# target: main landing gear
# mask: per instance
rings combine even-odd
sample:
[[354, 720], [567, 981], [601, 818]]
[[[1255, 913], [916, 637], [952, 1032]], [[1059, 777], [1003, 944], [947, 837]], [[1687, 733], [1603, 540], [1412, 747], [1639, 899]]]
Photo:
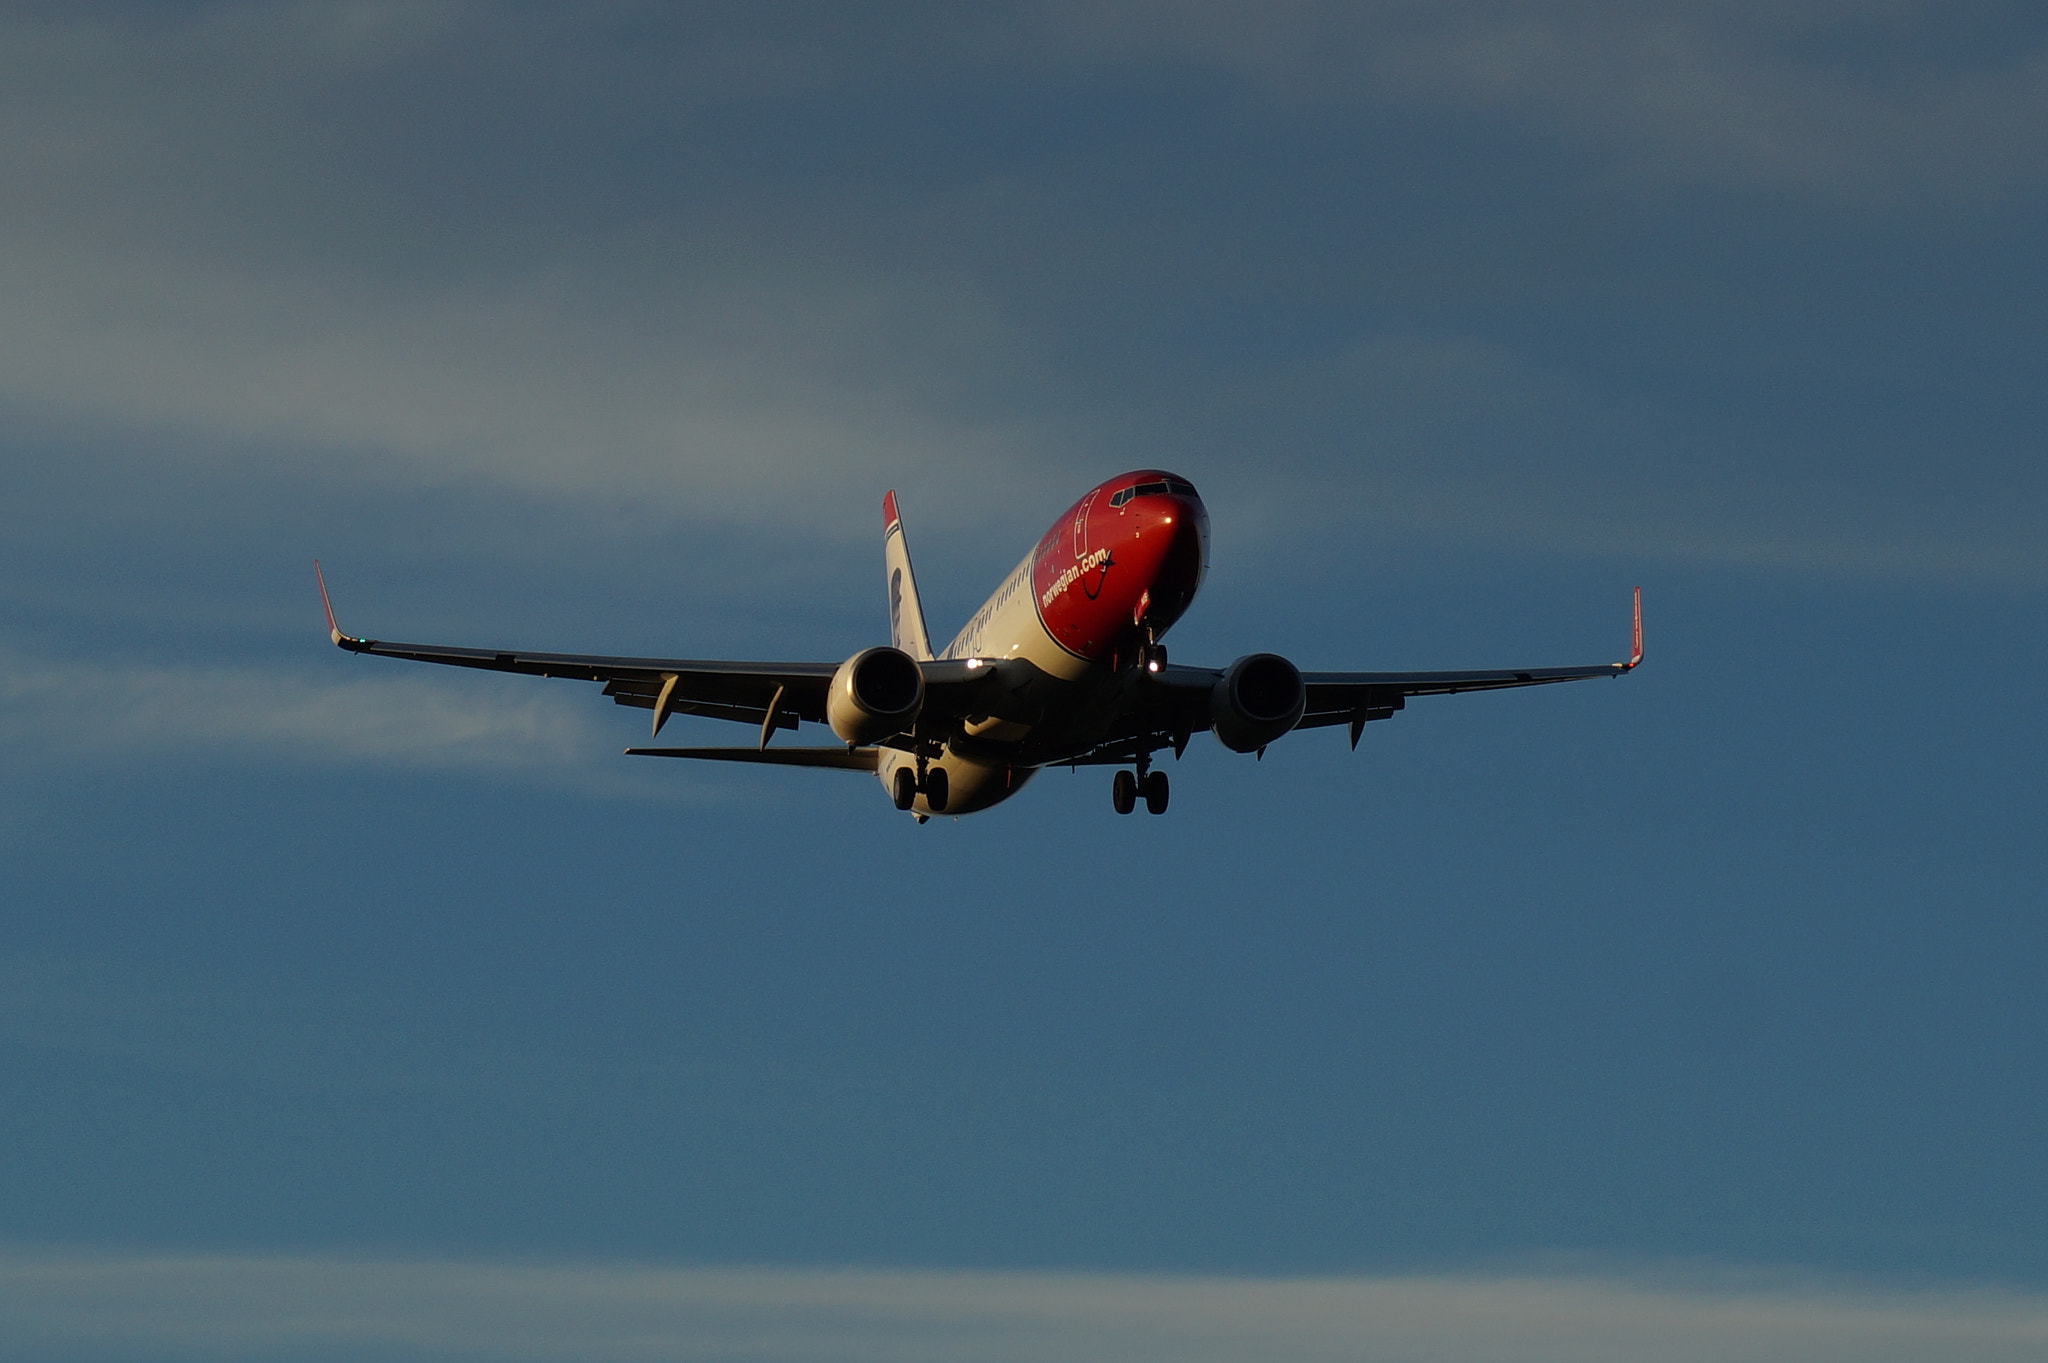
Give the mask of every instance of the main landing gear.
[[924, 793], [928, 809], [933, 813], [943, 813], [949, 800], [949, 779], [944, 768], [926, 768], [924, 760], [920, 759], [918, 772], [914, 773], [909, 767], [898, 767], [894, 775], [892, 794], [895, 805], [899, 810], [909, 811], [919, 793]]
[[1114, 775], [1112, 785], [1112, 804], [1118, 814], [1128, 814], [1134, 811], [1138, 798], [1142, 795], [1149, 813], [1156, 815], [1166, 812], [1169, 799], [1169, 784], [1166, 772], [1154, 770], [1141, 774], [1119, 769]]

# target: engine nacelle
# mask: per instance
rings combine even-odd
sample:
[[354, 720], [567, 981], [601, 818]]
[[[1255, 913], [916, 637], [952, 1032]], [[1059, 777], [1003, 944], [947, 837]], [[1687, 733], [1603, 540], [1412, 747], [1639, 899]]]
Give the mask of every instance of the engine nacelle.
[[894, 647], [880, 646], [864, 650], [843, 663], [832, 678], [826, 709], [828, 724], [840, 739], [850, 744], [867, 745], [913, 727], [924, 700], [924, 680], [918, 664], [907, 653]]
[[1237, 752], [1250, 752], [1263, 747], [1291, 730], [1304, 714], [1306, 693], [1299, 671], [1290, 661], [1275, 654], [1244, 655], [1230, 665], [1212, 690], [1211, 709], [1214, 733], [1225, 746]]

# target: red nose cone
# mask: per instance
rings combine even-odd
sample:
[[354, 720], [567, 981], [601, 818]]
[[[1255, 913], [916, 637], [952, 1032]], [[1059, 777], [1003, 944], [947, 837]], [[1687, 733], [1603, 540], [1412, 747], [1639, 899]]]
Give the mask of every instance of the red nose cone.
[[1142, 604], [1133, 602], [1133, 623], [1160, 635], [1185, 612], [1200, 584], [1206, 564], [1206, 517], [1197, 499], [1171, 495], [1136, 499], [1126, 508], [1129, 518], [1124, 530], [1125, 553], [1134, 577], [1143, 579]]
[[1147, 635], [1157, 639], [1186, 609], [1199, 587], [1207, 562], [1207, 516], [1199, 497], [1184, 480], [1158, 471], [1142, 471], [1102, 485], [1069, 512], [1040, 545], [1033, 569], [1041, 618], [1054, 639], [1071, 652], [1091, 660], [1129, 659]]

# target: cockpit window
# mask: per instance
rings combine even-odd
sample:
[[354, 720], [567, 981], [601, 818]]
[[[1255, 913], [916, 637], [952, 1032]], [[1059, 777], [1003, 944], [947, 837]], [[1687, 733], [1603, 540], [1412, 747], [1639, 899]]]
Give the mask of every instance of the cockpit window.
[[1111, 495], [1109, 503], [1112, 508], [1120, 508], [1137, 496], [1146, 496], [1171, 494], [1192, 497], [1199, 495], [1191, 484], [1178, 479], [1170, 479], [1162, 481], [1150, 481], [1119, 490]]

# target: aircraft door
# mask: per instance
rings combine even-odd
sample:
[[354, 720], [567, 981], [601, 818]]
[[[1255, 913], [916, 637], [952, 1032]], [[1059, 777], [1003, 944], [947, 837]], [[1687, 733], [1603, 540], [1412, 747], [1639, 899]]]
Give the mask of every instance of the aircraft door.
[[1088, 528], [1092, 504], [1099, 492], [1098, 489], [1091, 492], [1077, 505], [1072, 528], [1073, 557], [1077, 560], [1085, 558], [1089, 552], [1088, 541]]

